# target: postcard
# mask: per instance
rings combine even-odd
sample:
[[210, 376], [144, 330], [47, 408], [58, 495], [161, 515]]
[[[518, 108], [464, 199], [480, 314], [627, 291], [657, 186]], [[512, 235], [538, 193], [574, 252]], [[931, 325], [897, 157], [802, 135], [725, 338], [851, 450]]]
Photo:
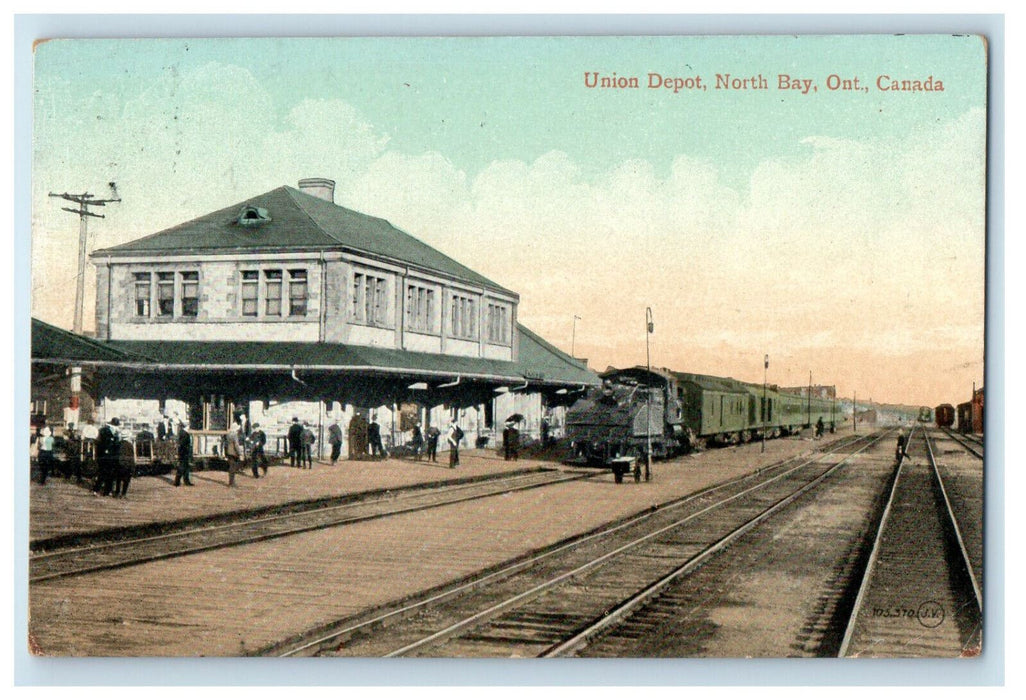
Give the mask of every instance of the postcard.
[[988, 44], [984, 35], [865, 35], [127, 39], [49, 39], [36, 43], [33, 57], [30, 464], [27, 646], [44, 657], [274, 657], [591, 658], [978, 657], [987, 646], [983, 618], [984, 371]]

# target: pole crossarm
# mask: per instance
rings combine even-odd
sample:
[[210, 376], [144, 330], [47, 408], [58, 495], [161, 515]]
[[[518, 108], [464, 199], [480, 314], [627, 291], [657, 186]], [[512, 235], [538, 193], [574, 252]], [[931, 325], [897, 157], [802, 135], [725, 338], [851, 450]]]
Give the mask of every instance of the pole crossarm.
[[105, 215], [93, 213], [86, 210], [78, 210], [66, 207], [60, 208], [65, 211], [83, 216], [90, 216], [98, 218], [105, 218]]
[[62, 210], [78, 215], [80, 220], [78, 260], [78, 270], [74, 311], [74, 320], [73, 331], [77, 334], [81, 334], [83, 325], [84, 285], [87, 250], [87, 225], [88, 217], [99, 218], [106, 216], [89, 211], [89, 207], [98, 206], [104, 206], [108, 203], [120, 202], [117, 192], [115, 182], [108, 183], [115, 197], [104, 199], [97, 198], [92, 194], [87, 192], [78, 194], [67, 193], [48, 193], [49, 197], [58, 198], [78, 204], [78, 208], [61, 207]]
[[91, 193], [73, 194], [66, 193], [49, 193], [48, 197], [57, 197], [80, 204], [91, 206], [104, 206], [108, 203], [120, 202], [121, 198], [97, 199]]

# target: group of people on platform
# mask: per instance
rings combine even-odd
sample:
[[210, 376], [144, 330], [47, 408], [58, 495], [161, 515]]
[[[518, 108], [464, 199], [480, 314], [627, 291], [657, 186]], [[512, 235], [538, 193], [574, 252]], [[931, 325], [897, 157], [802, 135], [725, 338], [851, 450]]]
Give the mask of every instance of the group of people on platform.
[[[65, 476], [84, 482], [82, 467], [84, 461], [95, 460], [96, 474], [91, 490], [94, 496], [126, 497], [135, 469], [134, 443], [123, 435], [120, 418], [113, 417], [99, 429], [90, 422], [79, 431], [71, 424], [65, 429], [63, 448], [65, 460], [58, 460], [55, 455], [57, 440], [50, 426], [42, 426], [31, 439], [36, 449], [40, 484], [44, 485], [53, 472], [60, 466]], [[222, 453], [228, 464], [228, 487], [235, 487], [238, 472], [248, 465], [254, 478], [267, 477], [269, 464], [265, 451], [267, 436], [258, 423], [250, 424], [246, 414], [238, 414], [222, 442]], [[173, 419], [164, 413], [156, 423], [154, 453], [162, 452], [168, 461], [176, 456], [174, 486], [193, 486], [192, 471], [194, 457], [193, 438], [186, 423], [176, 415]], [[380, 428], [372, 413], [369, 423], [358, 411], [349, 424], [349, 457], [356, 460], [368, 454], [372, 459], [389, 457], [383, 443]], [[291, 466], [308, 469], [313, 467], [313, 449], [317, 438], [309, 423], [294, 417], [286, 435]], [[418, 423], [413, 426], [409, 446], [415, 459], [419, 461], [426, 455], [428, 461], [436, 463], [441, 431], [433, 425], [423, 431]], [[450, 469], [460, 465], [459, 449], [465, 434], [457, 422], [451, 422], [446, 433]], [[328, 427], [328, 442], [331, 446], [330, 461], [334, 465], [341, 456], [344, 433], [336, 418]], [[507, 459], [517, 459], [518, 452], [518, 431], [508, 423], [504, 436]], [[171, 448], [157, 447], [173, 443]]]

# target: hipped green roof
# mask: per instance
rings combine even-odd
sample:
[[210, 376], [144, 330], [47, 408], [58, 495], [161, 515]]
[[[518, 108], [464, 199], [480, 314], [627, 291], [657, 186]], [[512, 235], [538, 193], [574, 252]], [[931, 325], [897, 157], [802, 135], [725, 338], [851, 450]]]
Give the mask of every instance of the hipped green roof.
[[[288, 186], [283, 186], [262, 194], [134, 241], [94, 252], [92, 257], [199, 253], [214, 255], [253, 252], [344, 250], [367, 254], [442, 274], [463, 281], [510, 294], [514, 293], [468, 268], [382, 219], [348, 209]], [[270, 219], [256, 225], [239, 224], [239, 214], [248, 208], [264, 210]]]
[[145, 359], [124, 350], [113, 347], [109, 344], [67, 331], [33, 317], [31, 325], [31, 359], [38, 362], [52, 362], [56, 364], [70, 364], [77, 361], [83, 364], [138, 362]]

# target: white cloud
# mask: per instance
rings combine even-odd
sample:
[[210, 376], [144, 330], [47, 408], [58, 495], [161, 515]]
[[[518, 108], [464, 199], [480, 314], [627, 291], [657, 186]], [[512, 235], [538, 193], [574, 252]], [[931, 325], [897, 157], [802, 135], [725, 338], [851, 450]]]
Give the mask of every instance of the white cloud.
[[[95, 226], [99, 246], [129, 240], [307, 175], [338, 180], [336, 202], [388, 220], [522, 295], [521, 320], [566, 347], [573, 313], [587, 318], [578, 337], [578, 354], [593, 354], [599, 364], [636, 361], [645, 306], [656, 310], [662, 364], [686, 367], [693, 357], [728, 364], [752, 353], [752, 346], [773, 346], [776, 353], [846, 346], [879, 353], [928, 352], [939, 343], [970, 352], [982, 345], [984, 112], [973, 110], [956, 121], [932, 126], [896, 140], [859, 141], [810, 137], [803, 156], [762, 162], [751, 175], [747, 192], [738, 192], [722, 183], [719, 164], [679, 154], [664, 177], [646, 160], [628, 160], [590, 179], [566, 153], [552, 150], [533, 161], [497, 160], [479, 172], [466, 173], [440, 152], [404, 153], [389, 149], [389, 139], [348, 104], [335, 100], [306, 100], [277, 119], [261, 85], [238, 67], [211, 64], [198, 73], [180, 76], [171, 71], [144, 94], [123, 104], [101, 95], [89, 96], [68, 114], [39, 103], [35, 230], [60, 233], [36, 238], [34, 285], [46, 295], [39, 314], [59, 321], [52, 300], [74, 275], [74, 256], [68, 252], [78, 223], [45, 197], [46, 190], [82, 190], [118, 179], [125, 202], [109, 209], [110, 218]], [[85, 137], [68, 144], [60, 131], [78, 128]]]

